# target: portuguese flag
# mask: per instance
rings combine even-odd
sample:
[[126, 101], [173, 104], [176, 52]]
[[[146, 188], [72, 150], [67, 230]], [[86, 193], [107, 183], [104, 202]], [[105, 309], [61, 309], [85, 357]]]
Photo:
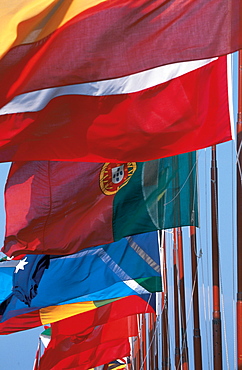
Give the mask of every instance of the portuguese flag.
[[6, 219], [6, 237], [2, 251], [9, 256], [34, 253], [41, 254], [68, 254], [75, 253], [84, 248], [100, 245], [117, 241], [124, 237], [156, 230], [191, 225], [198, 225], [197, 208], [196, 177], [196, 154], [194, 152], [177, 156], [144, 162], [112, 163], [101, 163], [46, 161], [15, 162], [11, 167], [6, 186], [5, 197]]

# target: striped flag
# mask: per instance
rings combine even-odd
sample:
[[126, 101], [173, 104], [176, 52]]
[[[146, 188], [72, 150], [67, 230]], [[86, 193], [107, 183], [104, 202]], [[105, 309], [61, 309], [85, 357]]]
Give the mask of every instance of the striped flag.
[[204, 0], [189, 1], [159, 0], [153, 2], [145, 0], [94, 0], [87, 2], [82, 0], [62, 1], [45, 0], [38, 4], [33, 0], [25, 0], [20, 3], [11, 1], [1, 12], [0, 23], [4, 30], [1, 46], [0, 75], [0, 126], [1, 130], [0, 161], [58, 159], [76, 159], [95, 162], [128, 161], [141, 161], [169, 156], [198, 149], [231, 139], [227, 91], [227, 69], [225, 57], [218, 60], [210, 59], [242, 48], [240, 21], [240, 3], [236, 0], [215, 0], [208, 5]]

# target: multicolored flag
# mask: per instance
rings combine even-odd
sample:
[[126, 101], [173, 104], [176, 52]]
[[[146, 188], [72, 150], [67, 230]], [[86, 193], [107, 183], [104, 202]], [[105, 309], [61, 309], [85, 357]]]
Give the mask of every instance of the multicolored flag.
[[48, 344], [49, 345], [51, 338], [51, 327], [49, 326], [45, 326], [45, 330], [39, 335], [39, 339], [40, 339], [44, 347], [47, 348]]
[[129, 361], [129, 357], [127, 358], [127, 357], [122, 359], [118, 359], [108, 364], [108, 370], [119, 370], [123, 369], [124, 370], [128, 370], [128, 362], [126, 361]]
[[[37, 263], [47, 256], [35, 255], [28, 255], [18, 263], [14, 272], [12, 293], [0, 304], [0, 312], [3, 321], [15, 316], [41, 308], [63, 303], [75, 303], [117, 298], [137, 294], [147, 294], [161, 290], [161, 273], [157, 232], [151, 232], [125, 238], [114, 243], [92, 248], [88, 248], [76, 254], [65, 256], [48, 256], [47, 269], [42, 270], [42, 264]], [[39, 273], [41, 267], [41, 280], [34, 279]], [[27, 304], [30, 310], [26, 310]]]
[[63, 304], [42, 308], [32, 311], [26, 307], [27, 312], [14, 316], [3, 322], [0, 322], [0, 335], [4, 335], [33, 328], [55, 322], [61, 320], [63, 327], [65, 324], [65, 319], [78, 314], [80, 319], [79, 322], [79, 330], [85, 330], [91, 327], [104, 324], [123, 317], [140, 313], [154, 313], [155, 309], [154, 296], [151, 294], [136, 295], [108, 300]]
[[[129, 68], [133, 72], [160, 65], [181, 61], [211, 57], [230, 53], [241, 48], [240, 5], [236, 0], [215, 0], [208, 5], [202, 0], [190, 1], [182, 4], [179, 0], [158, 0], [154, 3], [144, 0], [133, 1], [109, 0], [95, 0], [87, 2], [82, 0], [73, 0], [71, 4], [65, 1], [46, 0], [36, 4], [35, 0], [25, 0], [20, 2], [10, 2], [5, 6], [1, 8], [0, 29], [2, 34], [0, 56], [8, 54], [15, 56], [19, 62], [25, 58], [32, 65], [32, 69], [36, 72], [36, 67], [31, 60], [35, 59], [40, 69], [46, 62], [46, 74], [49, 68], [49, 76], [53, 78], [59, 73], [59, 79], [63, 70], [71, 72], [71, 68], [77, 70], [80, 62], [80, 71], [88, 72], [97, 75], [99, 80], [103, 79], [102, 73], [111, 73], [115, 70], [119, 71], [118, 75], [124, 75], [129, 73]], [[47, 84], [48, 78], [44, 74], [43, 79]], [[28, 72], [33, 78], [33, 72]], [[38, 77], [41, 79], [41, 70]], [[75, 48], [72, 47], [75, 42]]]
[[[96, 325], [91, 322], [91, 326], [89, 321], [83, 322], [83, 314], [78, 314], [73, 317], [75, 321], [75, 325], [70, 325], [72, 318], [68, 318], [58, 321], [58, 325], [53, 324], [55, 336], [70, 336], [75, 335], [78, 333], [82, 333], [89, 332], [94, 326], [102, 325], [112, 321], [116, 322], [120, 319], [129, 316], [134, 316], [139, 312], [130, 313], [136, 309], [133, 307], [126, 307], [123, 312], [121, 317], [118, 316], [120, 315], [119, 311], [121, 311], [124, 306], [125, 301], [127, 303], [134, 304], [137, 302], [139, 307], [140, 303], [144, 304], [144, 300], [146, 300], [145, 311], [149, 310], [151, 314], [155, 312], [155, 304], [156, 302], [154, 293], [148, 297], [148, 295], [145, 299], [143, 295], [139, 296], [138, 300], [132, 299], [123, 298], [122, 300], [116, 301], [116, 304], [108, 307], [103, 308], [103, 314], [101, 310], [97, 313], [102, 313], [102, 316], [96, 315], [95, 321]], [[114, 309], [116, 308], [117, 312], [115, 314]], [[143, 303], [140, 299], [140, 297], [143, 301]], [[94, 312], [93, 312], [93, 314], [98, 314]]]
[[13, 164], [8, 177], [5, 194], [6, 222], [6, 237], [2, 251], [9, 256], [26, 253], [47, 254], [68, 254], [75, 253], [84, 248], [112, 242], [127, 236], [160, 229], [191, 225], [198, 225], [196, 182], [196, 154], [195, 152], [146, 162], [108, 163], [66, 162], [39, 161], [17, 162]]

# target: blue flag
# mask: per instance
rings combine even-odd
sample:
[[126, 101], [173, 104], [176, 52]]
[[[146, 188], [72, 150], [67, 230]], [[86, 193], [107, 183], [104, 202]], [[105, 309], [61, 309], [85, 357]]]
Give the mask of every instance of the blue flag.
[[15, 271], [13, 275], [13, 291], [14, 295], [29, 306], [30, 306], [32, 299], [37, 295], [37, 291], [39, 283], [41, 279], [45, 269], [49, 267], [49, 262], [50, 256], [46, 255], [28, 255], [23, 258], [16, 267]]
[[19, 263], [19, 261], [13, 260], [3, 260], [3, 258], [0, 262], [0, 303], [6, 299], [9, 295], [12, 289], [13, 281], [13, 274], [17, 264]]
[[83, 250], [76, 254], [65, 256], [51, 256], [46, 261], [45, 256], [27, 255], [20, 263], [20, 268], [16, 267], [17, 272], [14, 272], [14, 281], [13, 292], [9, 295], [7, 304], [3, 301], [0, 307], [3, 321], [11, 317], [27, 312], [52, 305], [117, 298], [136, 294], [138, 295], [161, 291], [161, 273], [157, 232], [153, 232], [131, 236], [113, 243]]

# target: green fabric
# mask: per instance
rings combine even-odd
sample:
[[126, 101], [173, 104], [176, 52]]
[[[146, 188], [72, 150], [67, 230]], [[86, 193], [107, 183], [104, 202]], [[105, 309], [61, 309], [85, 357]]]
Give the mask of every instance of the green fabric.
[[167, 229], [180, 226], [187, 226], [191, 225], [198, 226], [198, 211], [197, 200], [196, 177], [196, 152], [182, 154], [178, 156], [164, 158], [157, 160], [137, 163], [137, 168], [127, 184], [120, 189], [115, 195], [113, 207], [113, 232], [115, 241], [125, 236], [162, 229]]
[[118, 298], [110, 299], [97, 301], [93, 301], [93, 302], [96, 307], [100, 307], [108, 304], [121, 299], [124, 297], [119, 298], [121, 297]]
[[51, 327], [50, 327], [46, 329], [39, 335], [41, 335], [44, 336], [42, 335], [47, 336], [51, 336]]
[[145, 278], [135, 279], [136, 282], [144, 288], [150, 292], [153, 293], [157, 292], [162, 291], [162, 282], [161, 277], [151, 277], [149, 278]]

